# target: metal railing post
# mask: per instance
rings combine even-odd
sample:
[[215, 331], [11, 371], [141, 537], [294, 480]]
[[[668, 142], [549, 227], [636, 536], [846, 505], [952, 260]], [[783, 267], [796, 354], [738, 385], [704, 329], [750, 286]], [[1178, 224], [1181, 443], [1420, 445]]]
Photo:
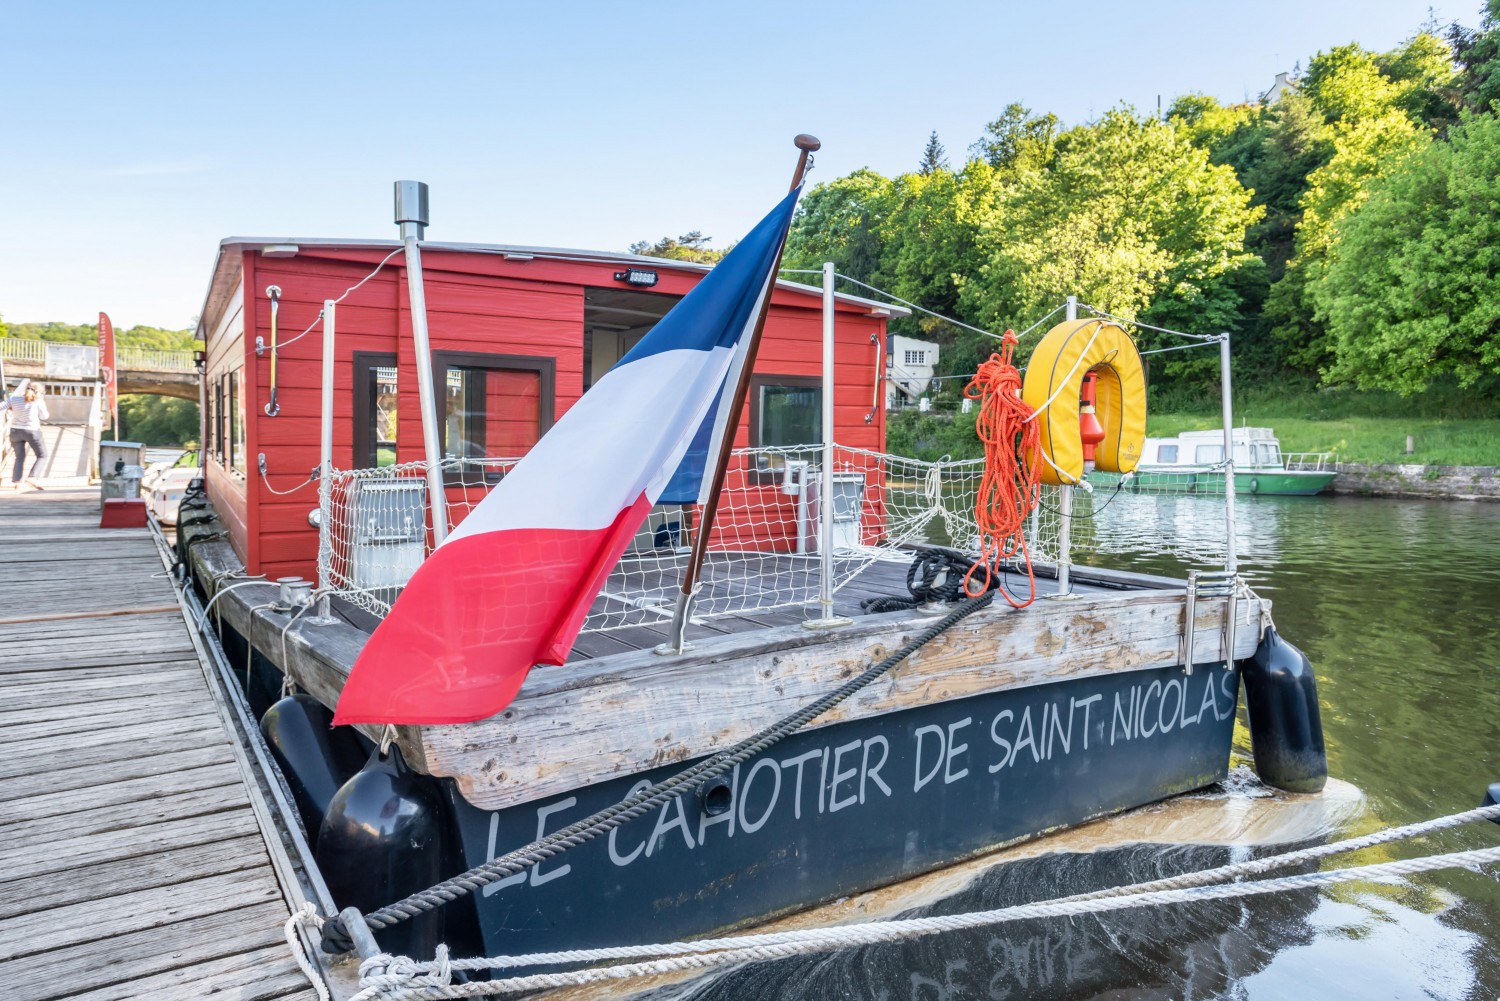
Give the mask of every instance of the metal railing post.
[[820, 617], [805, 623], [808, 627], [829, 628], [850, 624], [852, 620], [835, 616], [833, 610], [833, 552], [834, 496], [833, 472], [835, 448], [834, 443], [834, 408], [835, 264], [826, 261], [823, 267], [822, 327], [822, 467], [820, 479], [819, 539], [820, 573]]
[[[1070, 568], [1071, 564], [1071, 528], [1074, 494], [1074, 486], [1063, 483], [1060, 487], [1059, 504], [1059, 525], [1057, 563], [1056, 568], [1057, 596], [1067, 596], [1071, 594]], [[1077, 320], [1078, 299], [1071, 295], [1066, 298], [1065, 319], [1069, 321]]]
[[423, 237], [427, 220], [427, 184], [413, 181], [396, 181], [395, 185], [396, 221], [400, 228], [404, 245], [424, 450], [428, 499], [435, 545], [439, 545], [447, 538], [448, 526], [438, 433], [439, 420], [432, 365], [419, 241]]
[[320, 427], [319, 500], [319, 538], [317, 580], [319, 589], [326, 589], [330, 584], [328, 571], [331, 559], [331, 486], [333, 437], [335, 320], [336, 303], [332, 300], [325, 300], [322, 313], [323, 333], [323, 346]]
[[1221, 381], [1221, 400], [1225, 457], [1225, 509], [1226, 529], [1225, 572], [1231, 575], [1237, 573], [1237, 544], [1235, 514], [1235, 478], [1231, 390], [1230, 334], [1225, 332], [1220, 335]]

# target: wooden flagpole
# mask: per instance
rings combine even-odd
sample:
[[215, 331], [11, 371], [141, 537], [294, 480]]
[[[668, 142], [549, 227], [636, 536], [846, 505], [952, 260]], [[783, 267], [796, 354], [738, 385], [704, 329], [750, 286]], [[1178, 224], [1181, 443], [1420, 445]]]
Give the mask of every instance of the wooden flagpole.
[[[681, 653], [688, 649], [685, 638], [694, 589], [700, 574], [713, 524], [717, 513], [720, 495], [734, 447], [735, 436], [744, 407], [785, 244], [783, 239], [771, 268], [768, 288], [746, 347], [744, 362], [731, 401], [725, 432], [716, 461], [710, 488], [695, 533], [689, 562], [685, 570], [671, 628], [671, 642], [659, 645], [658, 653]], [[821, 148], [821, 142], [813, 135], [799, 134], [793, 140], [800, 152], [789, 190], [793, 191], [802, 185], [811, 154]]]

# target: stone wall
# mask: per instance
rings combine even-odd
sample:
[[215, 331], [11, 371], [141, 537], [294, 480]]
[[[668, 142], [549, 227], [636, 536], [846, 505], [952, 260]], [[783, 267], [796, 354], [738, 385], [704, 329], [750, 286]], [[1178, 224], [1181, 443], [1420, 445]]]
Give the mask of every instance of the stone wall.
[[1332, 482], [1333, 493], [1364, 495], [1500, 501], [1500, 468], [1484, 466], [1445, 466], [1410, 464], [1375, 464], [1339, 463], [1339, 473]]

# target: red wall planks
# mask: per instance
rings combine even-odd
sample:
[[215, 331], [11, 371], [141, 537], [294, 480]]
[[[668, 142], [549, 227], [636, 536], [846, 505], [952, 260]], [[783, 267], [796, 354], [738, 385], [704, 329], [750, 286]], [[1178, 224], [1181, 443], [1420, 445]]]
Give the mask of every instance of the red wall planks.
[[[250, 573], [316, 575], [317, 534], [306, 517], [317, 504], [316, 486], [307, 479], [319, 460], [322, 329], [314, 323], [325, 299], [338, 299], [389, 252], [383, 249], [310, 247], [287, 259], [266, 259], [247, 249], [239, 263], [244, 273], [244, 336], [235, 343], [209, 343], [210, 372], [243, 363], [247, 384], [244, 403], [248, 478], [210, 464], [209, 488]], [[434, 351], [496, 353], [552, 359], [555, 420], [581, 395], [584, 372], [584, 294], [587, 287], [615, 288], [616, 263], [549, 260], [507, 261], [498, 254], [429, 249], [423, 255], [431, 345]], [[334, 466], [355, 467], [353, 416], [355, 352], [371, 352], [397, 356], [398, 408], [398, 462], [421, 460], [423, 449], [404, 261], [399, 255], [336, 307]], [[854, 304], [840, 303], [837, 322], [835, 385], [836, 438], [842, 445], [879, 450], [884, 445], [885, 413], [876, 401], [878, 341], [885, 338], [885, 321]], [[773, 296], [756, 370], [757, 374], [809, 377], [821, 372], [821, 305], [818, 295], [778, 287]], [[529, 441], [537, 407], [532, 399], [517, 399], [504, 412], [490, 411], [486, 432], [488, 454], [495, 455]], [[271, 384], [270, 350], [255, 354], [256, 337], [269, 346], [271, 334], [265, 287], [273, 283], [281, 288], [277, 361], [278, 416], [265, 415]], [[702, 273], [662, 268], [656, 292], [680, 297], [695, 285]], [[791, 501], [771, 486], [756, 491], [764, 503], [792, 519]], [[454, 504], [473, 503], [483, 488], [465, 487], [447, 491]], [[491, 372], [490, 379], [540, 385], [536, 374]], [[786, 530], [757, 530], [756, 539], [778, 548], [787, 542]], [[748, 413], [737, 428], [736, 445], [750, 445]], [[266, 454], [266, 476], [256, 470], [260, 453]], [[741, 519], [730, 517], [724, 530], [736, 530]]]

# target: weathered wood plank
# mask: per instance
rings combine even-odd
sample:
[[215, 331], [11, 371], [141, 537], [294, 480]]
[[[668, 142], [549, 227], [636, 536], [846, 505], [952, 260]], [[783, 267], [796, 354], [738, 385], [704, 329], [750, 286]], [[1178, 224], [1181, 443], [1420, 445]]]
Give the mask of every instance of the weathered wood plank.
[[[83, 823], [101, 808], [157, 800], [174, 794], [214, 788], [239, 788], [242, 784], [242, 775], [232, 761], [225, 760], [195, 768], [176, 768], [168, 772], [99, 784], [83, 795], [72, 789], [15, 799], [0, 801], [0, 835], [8, 839], [23, 836], [27, 829], [26, 824], [44, 818], [67, 817]], [[7, 830], [4, 825], [17, 825]]]
[[193, 713], [206, 713], [214, 708], [212, 700], [203, 693], [188, 691], [118, 698], [112, 701], [74, 704], [71, 708], [60, 707], [32, 712], [0, 713], [0, 745], [30, 740], [34, 735], [45, 736], [55, 731], [60, 724], [67, 724], [71, 729], [84, 730], [127, 722], [141, 722]]
[[0, 920], [84, 901], [94, 901], [105, 907], [103, 901], [112, 896], [160, 887], [169, 887], [186, 881], [268, 865], [264, 843], [257, 833], [218, 842], [191, 846], [115, 861], [84, 878], [63, 878], [50, 874], [0, 881]]
[[[80, 731], [69, 726], [66, 721], [53, 721], [54, 732], [10, 745], [11, 749], [0, 757], [0, 779], [55, 764], [57, 755], [63, 752], [101, 746], [118, 747], [122, 756], [131, 752], [130, 743], [141, 738], [190, 732], [195, 729], [220, 730], [219, 716], [215, 713], [205, 711], [188, 716], [149, 721], [102, 725], [88, 731]], [[6, 743], [4, 735], [0, 733], [0, 743]]]
[[6, 710], [0, 711], [0, 726], [15, 719], [32, 719], [55, 718], [59, 715], [88, 711], [95, 703], [115, 703], [133, 698], [154, 698], [190, 694], [202, 701], [211, 702], [210, 696], [203, 692], [202, 678], [195, 669], [175, 672], [151, 672], [145, 675], [118, 675], [111, 677], [94, 677], [80, 683], [70, 678], [51, 685], [6, 686], [5, 696]]
[[49, 769], [31, 769], [0, 780], [0, 801], [54, 791], [88, 789], [108, 782], [149, 775], [165, 774], [171, 770], [233, 759], [225, 734], [206, 730], [141, 740], [130, 745], [127, 753], [120, 753], [118, 745], [106, 745], [63, 757]]
[[96, 665], [75, 667], [63, 673], [50, 670], [8, 672], [3, 682], [7, 694], [13, 691], [51, 689], [59, 690], [86, 689], [91, 685], [106, 687], [113, 685], [149, 684], [148, 679], [174, 677], [202, 677], [202, 668], [195, 660], [184, 658], [151, 665]]
[[[110, 897], [106, 907], [93, 900], [32, 913], [0, 925], [0, 955], [16, 959], [144, 929], [152, 929], [255, 904], [279, 901], [279, 889], [265, 872], [250, 870], [217, 875]], [[186, 938], [193, 933], [190, 926], [176, 930]]]
[[[132, 828], [149, 827], [162, 822], [221, 813], [249, 805], [248, 796], [242, 784], [218, 782], [184, 791], [163, 794], [60, 814], [41, 816], [16, 821], [0, 829], [7, 844], [38, 844], [87, 832], [97, 835]], [[9, 850], [0, 847], [0, 859], [5, 859]]]
[[176, 612], [160, 612], [130, 616], [104, 616], [86, 619], [55, 620], [24, 625], [0, 625], [0, 645], [15, 642], [36, 643], [51, 642], [60, 638], [93, 637], [106, 630], [111, 637], [125, 639], [139, 634], [169, 629], [185, 629], [181, 614]]
[[17, 878], [72, 871], [87, 871], [88, 867], [110, 865], [119, 859], [168, 851], [177, 848], [208, 844], [259, 832], [250, 809], [230, 809], [219, 813], [168, 820], [152, 826], [123, 828], [101, 833], [86, 832], [70, 838], [58, 838], [47, 844], [31, 844], [0, 850], [0, 870]]
[[306, 989], [306, 978], [297, 967], [284, 942], [277, 946], [226, 957], [108, 987], [65, 995], [71, 1001], [202, 1001], [205, 997], [218, 1001], [272, 1001]]
[[[271, 947], [278, 942], [286, 949], [280, 926], [286, 918], [286, 909], [279, 901], [212, 913], [192, 920], [191, 925], [176, 924], [114, 934], [107, 938], [71, 944], [43, 956], [0, 962], [0, 981], [14, 985], [12, 997], [20, 1001], [48, 1001], [116, 985], [129, 992], [134, 982], [153, 975], [175, 971], [191, 972], [193, 967], [217, 959]], [[201, 984], [204, 997], [214, 992], [212, 984]]]
[[[831, 636], [819, 637], [797, 626], [703, 642], [691, 656], [669, 659], [642, 652], [533, 671], [514, 703], [502, 715], [470, 725], [420, 727], [427, 770], [455, 778], [468, 801], [483, 809], [498, 809], [586, 784], [717, 751], [822, 695], [908, 641], [930, 621], [905, 612], [866, 618]], [[977, 614], [914, 654], [900, 667], [808, 726], [815, 728], [926, 704], [1063, 679], [1181, 664], [1183, 597], [1162, 590], [1110, 596], [1051, 601], [1020, 611], [992, 609]], [[1196, 648], [1200, 661], [1222, 649], [1222, 604], [1200, 604]], [[1260, 609], [1242, 601], [1255, 623], [1238, 629], [1236, 657], [1249, 657], [1258, 641]]]

